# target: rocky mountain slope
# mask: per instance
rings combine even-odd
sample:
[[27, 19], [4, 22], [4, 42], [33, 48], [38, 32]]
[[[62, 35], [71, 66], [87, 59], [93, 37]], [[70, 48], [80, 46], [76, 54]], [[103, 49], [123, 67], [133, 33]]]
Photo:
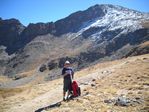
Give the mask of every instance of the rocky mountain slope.
[[[2, 49], [0, 53], [0, 56], [6, 58], [0, 58], [2, 63], [0, 63], [0, 73], [9, 77], [13, 77], [20, 73], [35, 69], [38, 73], [39, 67], [43, 64], [49, 69], [52, 74], [48, 75], [51, 77], [51, 75], [56, 76], [60, 73], [58, 68], [62, 67], [64, 61], [67, 59], [71, 61], [75, 67], [75, 69], [83, 68], [95, 63], [107, 60], [112, 60], [130, 56], [134, 55], [143, 54], [149, 53], [148, 44], [145, 44], [149, 39], [149, 27], [145, 25], [149, 23], [149, 14], [140, 12], [119, 6], [109, 5], [96, 5], [89, 8], [87, 10], [75, 12], [67, 17], [62, 19], [55, 22], [30, 24], [26, 27], [22, 25], [19, 21], [14, 19], [6, 20], [0, 20], [0, 43]], [[138, 47], [142, 45], [142, 44], [146, 45], [143, 47]]]
[[[42, 75], [39, 75], [38, 78], [30, 83], [27, 83], [26, 85], [15, 88], [6, 88], [0, 89], [0, 112], [21, 112], [36, 112], [34, 111], [41, 112], [77, 112], [75, 111], [84, 112], [116, 112], [120, 112], [118, 111], [125, 112], [148, 112], [149, 110], [149, 70], [149, 54], [145, 54], [147, 55], [136, 56], [114, 61], [105, 62], [94, 65], [82, 70], [75, 73], [75, 80], [77, 80], [82, 90], [82, 96], [68, 102], [63, 102], [57, 107], [53, 107], [54, 104], [62, 100], [62, 85], [63, 83], [62, 78], [47, 82], [39, 82], [43, 79]], [[43, 106], [46, 108], [42, 110]]]

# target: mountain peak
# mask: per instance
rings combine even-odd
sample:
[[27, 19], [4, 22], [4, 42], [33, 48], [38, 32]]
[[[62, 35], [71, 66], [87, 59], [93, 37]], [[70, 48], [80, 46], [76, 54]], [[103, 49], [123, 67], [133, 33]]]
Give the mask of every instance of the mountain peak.
[[93, 6], [88, 9], [95, 9], [93, 10], [98, 9], [99, 9], [99, 8], [103, 10], [110, 9], [127, 9], [121, 6], [109, 4], [97, 4]]
[[117, 5], [107, 4], [97, 4], [93, 6], [88, 9], [99, 9], [99, 8], [103, 10], [104, 13], [105, 11], [105, 13], [111, 10], [124, 11], [129, 11], [141, 13], [141, 12], [131, 9], [121, 6]]

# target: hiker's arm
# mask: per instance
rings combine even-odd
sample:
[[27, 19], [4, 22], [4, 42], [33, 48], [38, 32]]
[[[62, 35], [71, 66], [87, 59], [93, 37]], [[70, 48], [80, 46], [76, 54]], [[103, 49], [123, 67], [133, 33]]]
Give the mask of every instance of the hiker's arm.
[[68, 75], [68, 74], [69, 73], [65, 72], [63, 73], [62, 74], [63, 78], [64, 77]]
[[74, 77], [74, 71], [72, 69], [72, 80]]
[[66, 73], [62, 75], [64, 76], [62, 77], [64, 77], [69, 74]]
[[63, 68], [61, 75], [63, 77], [64, 77], [68, 74], [66, 74], [64, 69]]

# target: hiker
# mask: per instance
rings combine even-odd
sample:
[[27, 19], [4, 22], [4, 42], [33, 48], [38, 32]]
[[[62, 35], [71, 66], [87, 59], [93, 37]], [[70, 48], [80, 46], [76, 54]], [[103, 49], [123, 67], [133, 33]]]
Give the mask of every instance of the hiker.
[[[63, 79], [64, 79], [63, 82], [64, 83], [63, 88], [63, 101], [69, 100], [68, 99], [69, 95], [71, 94], [72, 88], [72, 81], [74, 73], [72, 69], [71, 65], [69, 61], [67, 61], [64, 63], [64, 67], [62, 71]], [[65, 99], [66, 93], [67, 91], [67, 96]]]

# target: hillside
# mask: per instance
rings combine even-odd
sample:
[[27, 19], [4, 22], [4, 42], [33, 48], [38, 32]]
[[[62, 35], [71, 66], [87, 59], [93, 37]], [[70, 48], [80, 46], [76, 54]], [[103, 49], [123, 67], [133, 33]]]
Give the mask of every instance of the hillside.
[[[68, 102], [62, 102], [60, 107], [48, 108], [48, 106], [58, 102], [62, 100], [62, 79], [57, 79], [52, 81], [39, 83], [42, 78], [41, 76], [38, 76], [38, 79], [32, 82], [20, 87], [7, 89], [0, 89], [0, 104], [1, 112], [33, 112], [39, 109], [39, 112], [41, 107], [47, 107], [47, 109], [43, 112], [74, 112], [78, 111], [85, 112], [83, 111], [90, 112], [111, 112], [115, 111], [128, 112], [148, 112], [149, 110], [149, 54], [145, 54], [147, 55], [143, 55], [125, 58], [118, 60], [101, 63], [98, 63], [75, 73], [75, 78], [79, 83], [82, 90], [82, 96]], [[113, 101], [117, 98], [122, 96], [130, 101], [127, 106], [116, 105]]]
[[[0, 74], [7, 76], [10, 78], [14, 78], [18, 75], [24, 72], [27, 72], [33, 70], [37, 71], [33, 74], [40, 74], [39, 69], [42, 65], [46, 65], [46, 69], [50, 69], [49, 72], [54, 73], [55, 78], [59, 77], [60, 71], [64, 61], [68, 59], [75, 65], [75, 69], [78, 70], [99, 62], [119, 59], [125, 57], [136, 55], [149, 53], [148, 46], [142, 49], [138, 47], [149, 40], [148, 29], [149, 14], [137, 11], [120, 6], [107, 4], [97, 5], [99, 4], [92, 6], [87, 9], [83, 11], [78, 11], [71, 14], [65, 18], [59, 20], [55, 22], [41, 23], [43, 22], [35, 23], [31, 23], [27, 26], [22, 25], [17, 19], [0, 20], [0, 69]], [[42, 72], [46, 74], [46, 70]]]

